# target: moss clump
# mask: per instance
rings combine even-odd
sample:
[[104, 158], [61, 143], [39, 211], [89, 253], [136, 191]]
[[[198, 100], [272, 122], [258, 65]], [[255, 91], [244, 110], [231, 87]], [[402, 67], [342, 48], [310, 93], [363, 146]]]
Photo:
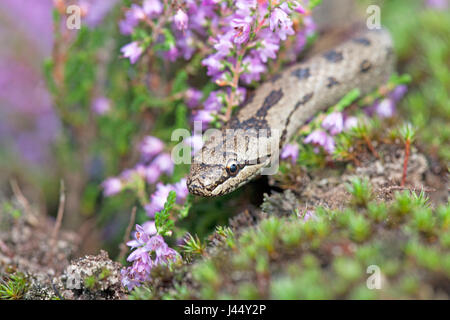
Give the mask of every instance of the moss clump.
[[25, 276], [21, 273], [15, 273], [17, 274], [7, 275], [1, 278], [0, 279], [0, 300], [17, 300], [22, 299], [28, 287], [28, 282]]
[[[221, 241], [215, 243], [216, 250], [199, 258], [192, 264], [167, 272], [164, 288], [149, 282], [148, 291], [146, 298], [175, 298], [181, 296], [185, 298], [216, 299], [232, 298], [237, 299], [383, 299], [448, 298], [450, 294], [450, 233], [449, 226], [450, 206], [431, 207], [425, 195], [408, 191], [396, 193], [392, 201], [385, 203], [372, 200], [369, 185], [355, 180], [349, 188], [355, 190], [347, 206], [339, 210], [316, 208], [314, 216], [306, 221], [294, 212], [289, 216], [272, 216], [262, 217], [257, 224], [236, 232], [221, 233]], [[375, 269], [379, 271], [381, 289], [370, 289], [367, 284]]]

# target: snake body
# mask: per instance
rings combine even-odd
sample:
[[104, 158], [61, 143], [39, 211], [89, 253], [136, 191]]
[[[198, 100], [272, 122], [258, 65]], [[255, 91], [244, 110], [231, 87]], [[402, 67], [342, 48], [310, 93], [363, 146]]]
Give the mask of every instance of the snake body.
[[279, 75], [259, 87], [253, 96], [235, 115], [221, 132], [212, 134], [207, 138], [203, 147], [193, 158], [190, 173], [187, 180], [187, 187], [192, 194], [203, 196], [218, 196], [231, 192], [259, 175], [263, 169], [269, 166], [278, 152], [305, 123], [316, 114], [338, 102], [348, 91], [358, 88], [362, 94], [367, 94], [386, 82], [393, 69], [394, 57], [391, 37], [387, 29], [365, 30], [330, 50], [318, 54], [305, 61], [289, 67]]

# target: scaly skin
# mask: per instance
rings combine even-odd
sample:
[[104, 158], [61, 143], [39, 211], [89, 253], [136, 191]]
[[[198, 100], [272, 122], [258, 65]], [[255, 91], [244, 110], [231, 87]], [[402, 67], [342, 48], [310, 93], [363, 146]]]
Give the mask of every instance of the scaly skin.
[[394, 59], [391, 38], [387, 30], [378, 30], [363, 32], [333, 49], [315, 56], [306, 61], [290, 67], [272, 80], [261, 85], [247, 104], [241, 108], [220, 133], [207, 139], [203, 148], [194, 156], [187, 182], [188, 189], [193, 194], [207, 197], [224, 195], [236, 189], [259, 175], [263, 169], [278, 159], [279, 151], [308, 119], [338, 102], [349, 91], [356, 88], [363, 94], [367, 94], [386, 82], [393, 69]]

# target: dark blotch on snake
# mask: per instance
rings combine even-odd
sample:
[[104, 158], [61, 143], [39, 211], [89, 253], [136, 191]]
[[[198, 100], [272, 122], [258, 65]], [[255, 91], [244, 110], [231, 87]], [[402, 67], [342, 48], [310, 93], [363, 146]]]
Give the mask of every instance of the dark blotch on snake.
[[263, 104], [256, 114], [257, 117], [264, 117], [266, 116], [269, 109], [280, 101], [284, 94], [281, 88], [278, 90], [272, 90], [269, 94], [264, 100]]
[[360, 69], [362, 73], [366, 73], [367, 72], [371, 69], [372, 65], [369, 60], [363, 60], [361, 64], [360, 65]]
[[354, 37], [353, 42], [360, 44], [364, 46], [370, 46], [371, 44], [370, 40], [364, 37], [358, 37], [360, 38], [355, 38]]
[[299, 80], [304, 79], [308, 79], [310, 76], [310, 69], [308, 68], [300, 68], [293, 71], [292, 71], [291, 75], [297, 77]]
[[314, 94], [312, 92], [308, 94], [307, 94], [304, 96], [303, 96], [302, 100], [298, 101], [295, 106], [294, 109], [292, 109], [288, 116], [285, 124], [285, 128], [282, 133], [280, 140], [280, 148], [285, 143], [287, 132], [287, 127], [289, 126], [291, 118], [294, 113], [300, 106], [305, 104], [309, 101], [310, 101]]
[[270, 80], [271, 83], [274, 83], [282, 77], [282, 74], [280, 73], [278, 74], [277, 74], [271, 77]]
[[328, 88], [332, 88], [334, 86], [339, 84], [339, 82], [335, 79], [337, 78], [332, 77], [328, 77], [327, 89]]
[[342, 53], [334, 50], [330, 50], [323, 55], [325, 59], [331, 62], [337, 63], [343, 60], [343, 56]]

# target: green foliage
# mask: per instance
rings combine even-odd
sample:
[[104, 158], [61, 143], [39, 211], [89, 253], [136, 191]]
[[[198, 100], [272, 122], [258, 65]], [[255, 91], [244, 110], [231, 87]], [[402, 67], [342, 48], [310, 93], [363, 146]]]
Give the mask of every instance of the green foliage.
[[400, 136], [402, 137], [403, 141], [406, 141], [413, 142], [413, 141], [415, 137], [416, 131], [413, 126], [409, 123], [405, 123], [399, 130]]
[[358, 206], [366, 206], [367, 204], [370, 200], [372, 196], [371, 189], [368, 181], [369, 180], [365, 179], [356, 178], [351, 181], [351, 184], [347, 185], [347, 189], [350, 194], [351, 192], [352, 198], [352, 203]]
[[[194, 284], [185, 283], [182, 279], [177, 283], [185, 298], [216, 299], [230, 298], [237, 299], [340, 299], [414, 298], [423, 297], [423, 287], [432, 286], [448, 278], [450, 271], [450, 255], [448, 251], [450, 244], [449, 222], [450, 205], [432, 208], [424, 192], [416, 193], [407, 191], [395, 193], [392, 201], [388, 203], [371, 200], [369, 183], [363, 180], [354, 180], [349, 187], [352, 197], [347, 208], [331, 211], [320, 207], [316, 209], [316, 218], [305, 221], [293, 215], [282, 217], [271, 216], [264, 218], [254, 227], [247, 228], [235, 233], [222, 227], [216, 229], [215, 238], [220, 240], [214, 247], [213, 253], [200, 257], [184, 272], [192, 273]], [[372, 290], [365, 285], [370, 274], [366, 269], [372, 265], [378, 266], [382, 274], [382, 289]], [[428, 291], [427, 297], [433, 298], [434, 291]], [[193, 237], [190, 241], [198, 243]], [[189, 289], [192, 284], [196, 290]], [[429, 279], [441, 279], [435, 282]], [[231, 238], [233, 245], [228, 245]], [[174, 277], [178, 277], [175, 269]]]
[[163, 236], [171, 234], [174, 226], [174, 222], [173, 219], [170, 219], [170, 212], [175, 203], [176, 199], [176, 191], [170, 191], [164, 206], [163, 210], [155, 214], [155, 224], [158, 234]]
[[2, 203], [3, 209], [2, 211], [14, 219], [18, 219], [22, 216], [22, 212], [17, 208], [10, 202], [9, 201], [5, 201]]
[[182, 245], [182, 247], [185, 252], [189, 254], [195, 254], [200, 255], [204, 254], [206, 247], [207, 246], [203, 243], [201, 241], [197, 235], [195, 237], [190, 234], [189, 233], [186, 239], [184, 240], [186, 244]]
[[27, 290], [28, 284], [26, 277], [20, 273], [9, 275], [3, 278], [0, 278], [0, 300], [17, 300], [21, 299]]
[[450, 81], [449, 64], [450, 48], [447, 43], [450, 36], [450, 10], [436, 10], [424, 8], [424, 1], [384, 1], [382, 9], [382, 22], [393, 34], [394, 42], [399, 66], [411, 75], [411, 89], [405, 100], [401, 102], [400, 108], [403, 113], [417, 130], [417, 138], [431, 154], [437, 154], [446, 164], [450, 159], [450, 130], [448, 124], [450, 120]]

